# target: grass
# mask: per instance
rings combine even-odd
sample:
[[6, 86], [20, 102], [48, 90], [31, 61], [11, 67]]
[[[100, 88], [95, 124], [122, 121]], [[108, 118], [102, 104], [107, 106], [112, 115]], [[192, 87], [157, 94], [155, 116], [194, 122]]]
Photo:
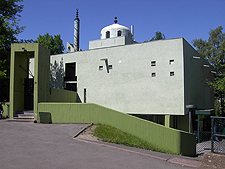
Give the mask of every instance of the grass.
[[166, 153], [173, 154], [175, 154], [170, 151], [162, 149], [138, 137], [122, 131], [110, 126], [103, 124], [96, 124], [96, 126], [97, 126], [93, 132], [93, 135], [97, 137], [102, 141], [111, 143], [120, 144], [127, 146], [139, 148], [161, 152]]

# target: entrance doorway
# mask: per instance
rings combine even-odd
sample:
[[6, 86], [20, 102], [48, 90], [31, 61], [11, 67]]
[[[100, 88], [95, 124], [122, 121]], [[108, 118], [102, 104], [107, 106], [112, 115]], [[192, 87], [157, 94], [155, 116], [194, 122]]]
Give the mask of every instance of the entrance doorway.
[[27, 110], [33, 110], [34, 98], [34, 79], [32, 78], [25, 78], [24, 81], [24, 109]]

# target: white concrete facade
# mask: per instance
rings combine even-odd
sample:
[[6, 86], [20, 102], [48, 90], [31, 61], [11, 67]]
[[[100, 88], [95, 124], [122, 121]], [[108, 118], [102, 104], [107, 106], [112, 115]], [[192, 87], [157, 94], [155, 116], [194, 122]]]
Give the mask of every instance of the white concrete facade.
[[[213, 96], [213, 91], [203, 82], [207, 79], [212, 80], [214, 75], [211, 73], [212, 67], [208, 67], [202, 65], [208, 65], [207, 61], [202, 58], [183, 38], [172, 39], [133, 44], [126, 45], [126, 44], [103, 46], [96, 44], [107, 40], [106, 44], [112, 44], [109, 41], [120, 41], [121, 36], [116, 38], [108, 39], [90, 42], [90, 50], [51, 56], [50, 61], [53, 65], [63, 63], [65, 71], [65, 64], [76, 62], [77, 90], [81, 102], [84, 102], [84, 88], [86, 91], [86, 103], [94, 103], [126, 113], [133, 114], [176, 115], [184, 115], [188, 113], [188, 109], [186, 109], [186, 105], [194, 105], [199, 109], [206, 109], [213, 108], [214, 97]], [[63, 81], [57, 85], [63, 87]]]

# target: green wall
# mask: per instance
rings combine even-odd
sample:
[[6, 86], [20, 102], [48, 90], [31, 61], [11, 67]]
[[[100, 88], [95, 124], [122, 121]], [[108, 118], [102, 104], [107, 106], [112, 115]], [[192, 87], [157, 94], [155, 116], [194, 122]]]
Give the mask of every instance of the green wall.
[[[29, 66], [29, 58], [34, 58], [34, 118], [37, 119], [37, 103], [45, 101], [48, 101], [50, 92], [50, 86], [49, 82], [50, 76], [50, 50], [44, 47], [37, 43], [16, 43], [11, 45], [11, 55], [10, 78], [10, 118], [13, 118], [16, 114], [18, 110], [24, 110], [24, 78], [28, 78]], [[22, 70], [21, 65], [23, 68]]]
[[57, 89], [51, 88], [50, 91], [50, 97], [48, 101], [53, 102], [74, 102], [74, 104], [77, 100], [77, 92], [67, 90]]
[[[38, 122], [45, 122], [49, 120], [50, 123], [98, 123], [107, 124], [111, 126], [115, 127], [123, 131], [137, 136], [148, 141], [153, 144], [161, 148], [166, 149], [172, 152], [184, 155], [194, 156], [196, 154], [195, 135], [189, 133], [174, 129], [170, 128], [145, 120], [123, 113], [94, 104], [88, 103], [61, 103], [38, 103], [38, 111], [39, 115], [38, 118]], [[43, 118], [44, 116], [49, 119]], [[39, 119], [41, 115], [41, 120]]]

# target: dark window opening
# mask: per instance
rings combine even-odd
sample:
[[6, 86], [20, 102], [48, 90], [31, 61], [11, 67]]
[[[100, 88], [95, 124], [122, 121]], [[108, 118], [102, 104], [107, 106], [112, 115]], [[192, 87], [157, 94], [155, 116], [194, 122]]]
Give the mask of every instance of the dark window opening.
[[170, 72], [170, 76], [174, 76], [174, 72]]
[[66, 83], [66, 85], [65, 89], [68, 90], [73, 91], [77, 91], [77, 83]]
[[106, 38], [110, 38], [110, 32], [108, 30], [106, 33]]
[[122, 35], [122, 31], [119, 30], [117, 33], [117, 35], [118, 37]]
[[66, 77], [70, 77], [75, 76], [76, 72], [75, 73], [76, 69], [75, 71], [76, 65], [76, 63], [66, 63], [66, 73], [65, 71]]
[[156, 66], [156, 61], [151, 61], [151, 66]]
[[103, 66], [99, 66], [99, 70], [103, 70]]
[[174, 64], [174, 60], [170, 60], [169, 63], [170, 65]]
[[[74, 82], [77, 81], [76, 70], [76, 62], [72, 63], [66, 63], [65, 68], [65, 78], [64, 76], [65, 88], [66, 90], [77, 91], [77, 83]], [[69, 83], [67, 82], [70, 81]]]

